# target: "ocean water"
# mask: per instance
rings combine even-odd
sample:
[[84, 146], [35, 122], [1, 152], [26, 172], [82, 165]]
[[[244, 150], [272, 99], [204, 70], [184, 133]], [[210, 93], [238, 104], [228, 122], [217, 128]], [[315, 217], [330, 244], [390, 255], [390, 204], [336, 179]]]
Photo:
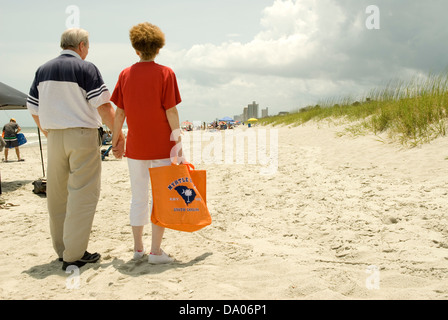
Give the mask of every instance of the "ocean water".
[[[39, 144], [39, 138], [38, 131], [37, 127], [21, 127], [21, 131], [25, 136], [28, 142], [20, 147], [30, 147], [35, 146]], [[41, 133], [40, 133], [42, 145], [46, 144], [47, 142], [46, 137]]]
[[[25, 136], [28, 142], [20, 147], [26, 147], [37, 146], [39, 143], [39, 138], [38, 131], [37, 127], [21, 127], [21, 131]], [[40, 136], [41, 140], [43, 146], [47, 143], [47, 140], [44, 134], [40, 133]], [[126, 136], [127, 132], [127, 127], [123, 127], [123, 132]]]

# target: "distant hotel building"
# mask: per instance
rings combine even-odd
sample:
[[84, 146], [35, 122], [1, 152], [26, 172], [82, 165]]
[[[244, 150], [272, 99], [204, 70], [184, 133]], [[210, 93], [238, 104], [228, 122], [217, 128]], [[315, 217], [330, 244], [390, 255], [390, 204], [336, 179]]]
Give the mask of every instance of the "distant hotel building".
[[267, 109], [262, 109], [261, 113], [262, 112], [261, 118], [269, 117], [268, 116], [268, 107], [265, 108]]
[[248, 115], [247, 113], [248, 119], [254, 118], [257, 118], [258, 120], [258, 108], [259, 106], [254, 100], [253, 103], [248, 105]]
[[[234, 116], [234, 120], [244, 122], [251, 118], [259, 118], [259, 113], [258, 108], [259, 110], [259, 106], [254, 100], [253, 103], [248, 105], [248, 106], [243, 109], [243, 114]], [[261, 110], [261, 117], [267, 117], [268, 115], [268, 108]]]

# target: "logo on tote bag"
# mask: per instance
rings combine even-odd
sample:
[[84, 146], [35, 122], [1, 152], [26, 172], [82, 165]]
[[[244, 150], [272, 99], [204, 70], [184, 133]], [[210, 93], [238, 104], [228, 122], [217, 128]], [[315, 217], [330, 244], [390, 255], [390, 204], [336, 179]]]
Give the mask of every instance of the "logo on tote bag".
[[174, 188], [177, 192], [182, 198], [187, 206], [194, 201], [194, 200], [196, 196], [196, 192], [192, 189], [189, 188], [185, 186], [178, 186]]

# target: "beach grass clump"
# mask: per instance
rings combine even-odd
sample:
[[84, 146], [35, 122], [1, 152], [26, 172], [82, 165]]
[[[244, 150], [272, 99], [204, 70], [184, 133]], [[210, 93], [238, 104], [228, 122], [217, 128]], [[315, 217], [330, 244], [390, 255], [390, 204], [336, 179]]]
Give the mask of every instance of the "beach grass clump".
[[269, 117], [261, 119], [261, 124], [272, 125], [300, 125], [312, 120], [319, 121], [326, 119], [343, 119], [354, 124], [348, 126], [346, 130], [357, 135], [371, 133], [376, 134], [387, 133], [390, 138], [405, 145], [414, 146], [431, 141], [436, 138], [447, 134], [448, 116], [448, 73], [438, 75], [429, 75], [425, 77], [417, 77], [408, 81], [391, 81], [384, 87], [372, 90], [362, 98], [356, 101], [350, 98], [331, 99], [321, 102], [314, 106], [309, 106], [286, 115]]

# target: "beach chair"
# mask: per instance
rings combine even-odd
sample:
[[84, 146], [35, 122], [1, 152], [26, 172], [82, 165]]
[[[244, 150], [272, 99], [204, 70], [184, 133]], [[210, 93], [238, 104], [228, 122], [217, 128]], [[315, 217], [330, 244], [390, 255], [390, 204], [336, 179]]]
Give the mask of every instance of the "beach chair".
[[101, 156], [102, 160], [106, 160], [105, 159], [109, 154], [109, 153], [112, 148], [112, 146], [108, 146], [110, 147], [106, 150], [107, 149], [103, 149], [101, 152], [102, 154]]

